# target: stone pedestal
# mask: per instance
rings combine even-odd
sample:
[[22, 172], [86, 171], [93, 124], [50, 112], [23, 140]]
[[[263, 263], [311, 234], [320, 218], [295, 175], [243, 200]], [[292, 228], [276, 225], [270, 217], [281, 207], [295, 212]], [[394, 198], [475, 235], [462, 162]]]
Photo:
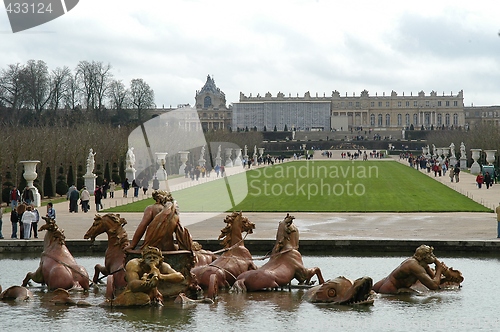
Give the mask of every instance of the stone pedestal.
[[233, 148], [227, 148], [225, 149], [226, 155], [225, 167], [233, 167], [233, 162], [231, 158]]
[[29, 189], [33, 194], [33, 204], [36, 208], [41, 206], [41, 196], [38, 191], [38, 189], [34, 186], [33, 181], [37, 178], [36, 167], [36, 165], [41, 161], [35, 160], [30, 160], [28, 161], [20, 161], [24, 166], [24, 171], [23, 176], [27, 182], [27, 186]]
[[240, 149], [236, 149], [236, 157], [234, 161], [234, 166], [242, 166], [243, 162], [242, 164], [242, 158], [241, 153], [242, 155], [242, 149], [238, 148]]
[[133, 180], [136, 179], [136, 169], [134, 168], [127, 168], [125, 171], [126, 178], [127, 178], [129, 183], [132, 183]]
[[95, 191], [96, 187], [96, 180], [97, 176], [94, 174], [86, 174], [82, 177], [84, 178], [84, 183], [90, 193], [92, 193]]
[[450, 167], [453, 166], [455, 166], [457, 162], [457, 160], [455, 156], [451, 156], [453, 157], [450, 157], [449, 161]]

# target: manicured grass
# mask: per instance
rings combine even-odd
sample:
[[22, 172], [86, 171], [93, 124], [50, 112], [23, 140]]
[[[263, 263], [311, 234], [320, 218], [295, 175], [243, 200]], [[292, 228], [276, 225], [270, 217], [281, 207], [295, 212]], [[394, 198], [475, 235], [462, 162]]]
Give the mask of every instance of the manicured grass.
[[[490, 212], [492, 211], [416, 170], [394, 161], [298, 161], [253, 170], [248, 172], [174, 192], [173, 195], [179, 203], [181, 211], [208, 211], [219, 212], [236, 210], [262, 212], [439, 212]], [[108, 211], [141, 212], [148, 205], [153, 203], [152, 199], [142, 201], [112, 209]], [[228, 193], [228, 187], [231, 191], [232, 197]]]

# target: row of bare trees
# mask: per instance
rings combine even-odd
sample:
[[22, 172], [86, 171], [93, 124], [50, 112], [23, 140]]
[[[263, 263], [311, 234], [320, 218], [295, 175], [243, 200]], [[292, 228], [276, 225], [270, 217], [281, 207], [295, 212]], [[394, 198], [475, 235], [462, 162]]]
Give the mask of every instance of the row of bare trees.
[[125, 127], [118, 127], [105, 124], [89, 123], [76, 126], [67, 126], [63, 125], [53, 126], [22, 127], [16, 126], [2, 126], [2, 135], [0, 135], [0, 144], [2, 148], [0, 156], [0, 174], [3, 186], [7, 181], [18, 186], [22, 179], [23, 167], [20, 161], [27, 160], [37, 160], [41, 162], [37, 165], [38, 179], [42, 188], [46, 169], [50, 169], [54, 189], [59, 170], [63, 168], [65, 176], [71, 168], [73, 172], [73, 178], [81, 177], [79, 172], [85, 172], [86, 166], [86, 160], [90, 147], [96, 152], [96, 168], [103, 170], [106, 165], [118, 165], [123, 161], [127, 148], [127, 139], [130, 129]]
[[[137, 112], [137, 120], [141, 122], [143, 110], [154, 107], [154, 91], [142, 78], [132, 79], [128, 89], [123, 82], [114, 78], [111, 65], [96, 61], [80, 61], [73, 71], [65, 66], [50, 70], [44, 60], [30, 60], [23, 64], [11, 64], [0, 71], [0, 110], [10, 110], [18, 115], [23, 110], [29, 110], [33, 111], [37, 119], [41, 118], [46, 111], [69, 110], [84, 110], [92, 114], [94, 121], [101, 121], [110, 108], [118, 112], [132, 109]], [[8, 117], [11, 122], [22, 117]]]
[[[467, 153], [468, 165], [472, 164], [472, 159], [470, 149], [478, 148], [484, 150], [496, 150], [500, 152], [499, 141], [500, 143], [500, 127], [492, 123], [484, 122], [486, 123], [479, 123], [471, 126], [468, 131], [454, 130], [447, 130], [431, 131], [427, 136], [427, 141], [429, 144], [433, 144], [438, 147], [447, 147], [454, 143], [457, 156], [459, 153], [459, 149], [461, 142], [465, 143]], [[496, 166], [499, 166], [499, 153], [497, 153], [496, 162], [495, 161]]]

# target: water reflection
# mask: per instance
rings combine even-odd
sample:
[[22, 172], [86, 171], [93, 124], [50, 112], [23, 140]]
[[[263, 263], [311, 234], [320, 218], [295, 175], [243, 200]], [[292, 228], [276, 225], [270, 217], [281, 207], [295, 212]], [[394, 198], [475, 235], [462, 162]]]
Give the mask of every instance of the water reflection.
[[[496, 310], [496, 297], [500, 292], [500, 287], [496, 278], [500, 265], [498, 257], [475, 257], [471, 258], [441, 257], [447, 265], [461, 270], [465, 278], [462, 289], [456, 290], [426, 292], [416, 296], [404, 295], [378, 295], [373, 306], [352, 307], [327, 304], [317, 305], [302, 301], [303, 290], [238, 294], [221, 293], [218, 301], [214, 304], [198, 304], [184, 307], [167, 300], [164, 307], [150, 307], [130, 309], [111, 309], [97, 306], [104, 301], [104, 285], [87, 293], [73, 293], [74, 298], [90, 302], [92, 307], [56, 306], [49, 302], [51, 296], [41, 287], [32, 287], [36, 299], [30, 302], [0, 302], [0, 319], [3, 329], [21, 331], [46, 330], [78, 332], [92, 330], [136, 330], [203, 331], [211, 330], [238, 331], [264, 330], [269, 331], [309, 331], [314, 329], [348, 331], [390, 331], [444, 329], [452, 328], [456, 331], [496, 330], [500, 322]], [[321, 267], [326, 280], [341, 275], [354, 279], [366, 275], [372, 277], [376, 281], [384, 277], [406, 258], [401, 256], [387, 257], [336, 256], [332, 257], [304, 257], [304, 265]], [[26, 257], [0, 256], [0, 283], [4, 288], [21, 283], [26, 273], [37, 268], [40, 256]], [[91, 271], [96, 263], [102, 263], [103, 257], [76, 257], [77, 261]]]

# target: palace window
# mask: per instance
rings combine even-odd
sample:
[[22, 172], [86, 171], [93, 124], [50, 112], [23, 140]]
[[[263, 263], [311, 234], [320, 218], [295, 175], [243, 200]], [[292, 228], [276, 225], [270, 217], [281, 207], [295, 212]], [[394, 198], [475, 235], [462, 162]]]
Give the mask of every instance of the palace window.
[[410, 116], [411, 115], [407, 114], [405, 116], [405, 122], [406, 126], [410, 126]]
[[430, 107], [430, 101], [426, 101], [425, 105], [427, 106], [425, 107]]
[[442, 102], [440, 101], [438, 101], [438, 106], [441, 107], [442, 106]]
[[380, 100], [378, 103], [379, 108], [380, 107], [382, 107], [382, 103]]
[[458, 127], [459, 123], [458, 122], [458, 114], [456, 113], [454, 114], [453, 115], [453, 125], [456, 127]]
[[383, 124], [382, 120], [383, 122], [382, 114], [379, 114], [378, 117], [378, 127], [382, 127], [382, 122]]
[[398, 107], [401, 107], [402, 105], [401, 101], [398, 101]]
[[414, 101], [414, 102], [413, 106], [416, 107], [418, 106], [418, 101]]
[[208, 108], [208, 107], [212, 106], [211, 96], [210, 98], [210, 96], [206, 96], [204, 99], [204, 108]]
[[450, 106], [450, 102], [448, 101], [446, 101], [446, 106], [449, 107]]
[[409, 107], [410, 106], [410, 102], [408, 101], [406, 101], [405, 104], [406, 107]]
[[386, 114], [385, 121], [385, 125], [386, 127], [390, 127], [390, 114]]
[[386, 103], [386, 107], [390, 107], [390, 102], [387, 101]]
[[415, 126], [418, 125], [418, 114], [413, 114], [413, 122]]
[[375, 106], [375, 102], [373, 100], [370, 104], [371, 107], [374, 107]]
[[442, 126], [443, 122], [442, 124], [442, 114], [439, 113], [437, 116], [437, 124], [438, 126]]
[[401, 127], [402, 125], [402, 114], [398, 114], [397, 117], [397, 123], [398, 127]]
[[372, 114], [370, 116], [370, 124], [371, 126], [375, 126], [375, 116], [376, 115]]
[[447, 114], [445, 114], [445, 126], [449, 127], [450, 125], [450, 116], [447, 112]]
[[455, 107], [458, 106], [458, 101], [454, 101], [454, 105]]

